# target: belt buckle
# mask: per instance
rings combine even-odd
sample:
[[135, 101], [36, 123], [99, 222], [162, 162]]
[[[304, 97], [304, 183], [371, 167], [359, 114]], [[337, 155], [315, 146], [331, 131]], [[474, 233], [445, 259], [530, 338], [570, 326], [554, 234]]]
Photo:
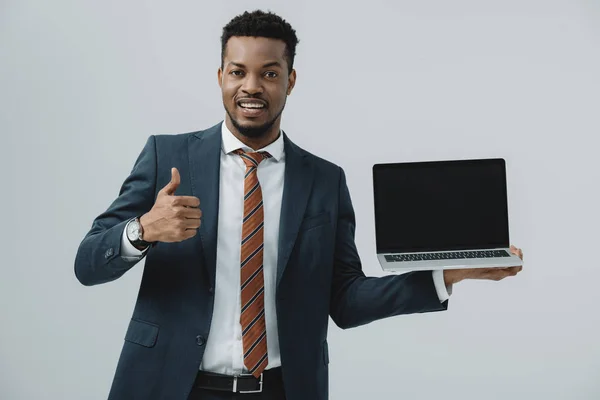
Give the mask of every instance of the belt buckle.
[[[263, 373], [261, 373], [259, 383], [259, 389], [257, 390], [252, 390], [244, 391], [240, 390], [239, 393], [261, 393], [263, 390]], [[237, 383], [238, 377], [245, 376], [254, 376], [251, 374], [241, 374], [241, 375], [233, 377], [233, 392], [238, 394], [237, 389]]]

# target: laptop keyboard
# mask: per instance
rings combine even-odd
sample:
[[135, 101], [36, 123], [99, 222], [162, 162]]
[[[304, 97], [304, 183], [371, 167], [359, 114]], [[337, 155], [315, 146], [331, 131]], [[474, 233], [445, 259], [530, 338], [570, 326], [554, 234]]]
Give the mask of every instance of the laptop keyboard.
[[506, 257], [510, 257], [510, 254], [504, 250], [493, 250], [481, 251], [469, 251], [447, 252], [413, 254], [385, 255], [386, 261], [391, 262], [422, 261], [437, 260], [460, 259], [485, 258]]

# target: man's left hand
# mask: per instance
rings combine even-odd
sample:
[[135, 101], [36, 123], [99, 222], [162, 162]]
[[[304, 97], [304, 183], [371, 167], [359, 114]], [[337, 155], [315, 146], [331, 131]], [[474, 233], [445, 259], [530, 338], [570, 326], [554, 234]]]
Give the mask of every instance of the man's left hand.
[[[496, 268], [482, 268], [460, 269], [456, 269], [444, 270], [444, 279], [446, 286], [448, 286], [466, 279], [479, 279], [499, 281], [509, 276], [514, 276], [522, 270], [522, 266], [512, 266], [514, 267]], [[521, 249], [511, 245], [510, 249], [511, 253], [518, 256], [523, 261], [523, 253]]]

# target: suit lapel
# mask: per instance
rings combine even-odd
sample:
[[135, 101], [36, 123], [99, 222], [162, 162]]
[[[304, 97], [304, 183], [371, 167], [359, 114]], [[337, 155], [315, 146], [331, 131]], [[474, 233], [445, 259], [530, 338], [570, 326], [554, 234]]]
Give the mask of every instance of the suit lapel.
[[221, 140], [221, 123], [208, 129], [190, 136], [189, 148], [189, 159], [192, 194], [200, 199], [200, 208], [202, 212], [201, 224], [199, 234], [205, 257], [205, 265], [212, 288], [215, 284], [218, 216], [219, 208], [219, 187]]
[[280, 228], [278, 248], [277, 279], [277, 285], [280, 282], [286, 267], [298, 233], [300, 225], [302, 221], [308, 201], [313, 181], [313, 171], [312, 164], [307, 161], [305, 153], [288, 139], [284, 132], [284, 145], [286, 162], [285, 167], [284, 186], [280, 219]]
[[[221, 123], [208, 129], [190, 136], [189, 148], [189, 159], [192, 194], [200, 199], [200, 208], [203, 214], [199, 234], [203, 251], [205, 256], [205, 266], [211, 285], [215, 285], [219, 199], [220, 158], [221, 148]], [[305, 153], [288, 139], [287, 135], [283, 132], [285, 154], [286, 160], [278, 248], [277, 277], [277, 285], [280, 282], [290, 257], [307, 205], [313, 181], [313, 171], [312, 164], [307, 161]]]

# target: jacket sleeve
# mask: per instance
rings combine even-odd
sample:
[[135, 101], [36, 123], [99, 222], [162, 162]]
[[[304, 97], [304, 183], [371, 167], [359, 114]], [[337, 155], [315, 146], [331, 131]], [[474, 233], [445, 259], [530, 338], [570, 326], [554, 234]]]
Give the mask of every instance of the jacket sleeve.
[[154, 136], [150, 136], [137, 159], [131, 172], [122, 185], [118, 196], [109, 207], [93, 221], [91, 228], [80, 244], [75, 259], [74, 270], [77, 278], [83, 285], [90, 286], [115, 280], [121, 276], [144, 257], [134, 259], [121, 257], [121, 240], [125, 226], [130, 219], [148, 212], [153, 206], [156, 194], [156, 145]]
[[361, 263], [355, 243], [355, 216], [344, 172], [340, 167], [339, 196], [339, 204], [330, 305], [330, 314], [334, 322], [341, 328], [349, 328], [359, 326], [380, 319], [402, 314], [420, 313], [447, 310], [448, 301], [441, 303], [435, 287], [431, 271], [410, 272], [405, 274], [380, 277], [366, 277], [362, 270]]

